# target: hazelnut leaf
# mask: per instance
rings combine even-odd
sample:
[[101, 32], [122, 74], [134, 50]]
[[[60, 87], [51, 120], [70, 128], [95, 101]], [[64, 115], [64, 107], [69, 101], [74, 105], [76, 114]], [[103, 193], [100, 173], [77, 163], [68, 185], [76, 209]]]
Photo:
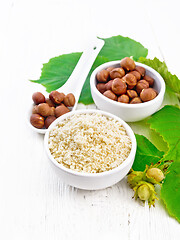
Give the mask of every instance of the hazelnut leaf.
[[167, 105], [160, 110], [156, 113], [147, 121], [150, 125], [151, 128], [162, 136], [165, 142], [167, 142], [169, 150], [161, 161], [170, 160], [174, 160], [168, 170], [169, 172], [166, 177], [162, 185], [161, 192], [161, 199], [163, 200], [170, 215], [176, 218], [180, 223], [180, 210], [179, 206], [180, 192], [180, 107], [170, 106]]
[[57, 57], [51, 58], [48, 63], [43, 64], [43, 68], [42, 69], [40, 78], [37, 80], [30, 80], [31, 82], [38, 83], [42, 85], [46, 88], [46, 91], [50, 93], [51, 91], [56, 90], [62, 86], [67, 80], [70, 76], [78, 61], [82, 53], [76, 52], [77, 53], [64, 54]]
[[146, 167], [146, 165], [151, 165], [151, 163], [155, 164], [156, 163], [159, 161], [160, 161], [164, 154], [164, 152], [160, 151], [145, 137], [141, 135], [136, 134], [137, 146], [136, 156], [134, 162], [133, 167], [132, 165], [133, 170], [138, 171], [144, 171], [144, 170]]
[[146, 57], [148, 53], [148, 49], [144, 48], [143, 45], [136, 41], [127, 37], [125, 37], [118, 35], [119, 36], [115, 36], [108, 38], [99, 38], [105, 41], [105, 44], [99, 54], [99, 55], [107, 57], [110, 60], [108, 61], [120, 60], [125, 57], [129, 57], [133, 56], [134, 61], [138, 60], [139, 57]]
[[162, 183], [161, 194], [161, 198], [164, 202], [169, 213], [172, 217], [175, 217], [180, 223], [180, 208], [179, 204], [180, 196], [180, 139], [175, 146], [171, 149], [165, 157], [164, 160], [167, 159], [174, 159], [174, 161], [168, 170], [169, 172], [166, 177], [163, 184]]

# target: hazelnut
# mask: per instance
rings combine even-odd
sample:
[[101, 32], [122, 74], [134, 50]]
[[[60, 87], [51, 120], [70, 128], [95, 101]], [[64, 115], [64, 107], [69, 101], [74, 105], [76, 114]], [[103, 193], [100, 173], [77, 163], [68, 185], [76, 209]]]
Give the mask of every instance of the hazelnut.
[[115, 67], [108, 67], [106, 70], [110, 73], [114, 68]]
[[103, 83], [98, 83], [96, 86], [99, 92], [103, 94], [106, 90], [105, 84]]
[[64, 114], [69, 112], [70, 110], [63, 104], [59, 105], [59, 106], [55, 108], [55, 116], [58, 117], [59, 117]]
[[50, 107], [49, 114], [49, 116], [54, 116], [55, 114], [55, 107]]
[[37, 111], [38, 105], [36, 105], [33, 107], [32, 114], [34, 114], [38, 113], [38, 109]]
[[138, 82], [141, 78], [141, 74], [137, 71], [131, 71], [130, 73], [134, 75], [136, 78]]
[[122, 95], [118, 97], [118, 102], [127, 103], [129, 103], [129, 96], [125, 94]]
[[64, 99], [65, 95], [64, 93], [61, 93], [57, 91], [52, 91], [49, 95], [50, 100], [55, 104], [59, 105]]
[[157, 93], [154, 89], [150, 88], [145, 88], [147, 89], [143, 89], [140, 94], [140, 98], [141, 98], [143, 102], [145, 102], [149, 101], [153, 99], [157, 96]]
[[136, 86], [136, 90], [139, 94], [143, 89], [149, 88], [149, 83], [145, 80], [142, 80], [138, 81], [138, 82]]
[[141, 99], [138, 97], [133, 98], [130, 102], [130, 104], [135, 104], [142, 103]]
[[123, 68], [114, 68], [110, 73], [110, 78], [113, 79], [118, 78], [122, 78], [125, 74], [125, 72]]
[[96, 77], [98, 82], [107, 82], [109, 77], [109, 71], [105, 70], [101, 70], [101, 71], [97, 73]]
[[135, 68], [135, 72], [136, 71], [140, 73], [142, 77], [144, 76], [146, 71], [145, 68], [144, 68], [140, 66], [136, 66]]
[[125, 59], [122, 59], [120, 63], [121, 67], [128, 71], [131, 71], [135, 69], [135, 63], [131, 58], [127, 57], [123, 58]]
[[117, 96], [110, 90], [108, 90], [104, 92], [103, 95], [112, 100], [116, 101], [117, 100]]
[[105, 89], [108, 90], [112, 90], [112, 86], [113, 80], [108, 81], [105, 85]]
[[37, 114], [32, 114], [30, 118], [30, 123], [35, 127], [40, 129], [44, 127], [44, 119], [41, 115]]
[[45, 102], [51, 107], [55, 107], [55, 104], [48, 98], [46, 98]]
[[38, 105], [37, 110], [38, 114], [39, 114], [45, 117], [50, 115], [51, 109], [47, 103], [42, 103]]
[[56, 121], [56, 117], [54, 116], [48, 116], [45, 120], [45, 128], [47, 129], [51, 124], [55, 119]]
[[146, 75], [142, 78], [148, 82], [150, 87], [152, 87], [154, 83], [154, 79], [147, 75]]
[[73, 94], [71, 93], [67, 94], [64, 98], [63, 103], [64, 101], [65, 106], [69, 107], [73, 107], [75, 103], [75, 98]]
[[130, 98], [134, 98], [139, 96], [138, 95], [136, 91], [134, 90], [127, 90], [127, 94]]
[[119, 95], [122, 94], [126, 93], [127, 86], [124, 80], [123, 80], [119, 78], [115, 78], [112, 83], [112, 90], [114, 93]]
[[123, 77], [123, 80], [127, 83], [128, 87], [128, 89], [130, 89], [134, 88], [134, 87], [137, 83], [137, 79], [136, 78], [133, 74], [129, 73], [127, 74]]
[[43, 94], [40, 92], [35, 92], [32, 96], [32, 98], [35, 104], [37, 105], [41, 103], [44, 103], [45, 102], [45, 98]]

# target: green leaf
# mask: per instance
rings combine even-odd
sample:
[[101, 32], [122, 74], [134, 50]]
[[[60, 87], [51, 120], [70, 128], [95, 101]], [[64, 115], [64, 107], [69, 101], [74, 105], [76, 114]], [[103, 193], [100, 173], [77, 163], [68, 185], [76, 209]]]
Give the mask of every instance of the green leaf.
[[165, 204], [170, 215], [174, 217], [180, 222], [180, 209], [179, 205], [180, 193], [180, 110], [178, 107], [172, 106], [167, 105], [152, 116], [148, 121], [148, 122], [153, 130], [160, 134], [164, 140], [168, 144], [169, 150], [162, 160], [172, 160], [174, 161], [169, 169], [169, 173], [166, 178], [162, 186], [161, 193], [161, 197]]
[[156, 70], [156, 71], [160, 73], [160, 74], [163, 78], [168, 86], [176, 93], [180, 94], [180, 81], [176, 75], [172, 75], [168, 70], [167, 65], [166, 66], [165, 62], [161, 62], [159, 59], [155, 58], [153, 60], [144, 58], [145, 57], [140, 57], [138, 61], [139, 62], [147, 65], [151, 67]]
[[169, 172], [166, 177], [163, 184], [162, 183], [161, 193], [161, 197], [163, 200], [166, 206], [169, 213], [172, 217], [175, 217], [180, 223], [180, 203], [179, 205], [180, 197], [180, 139], [177, 143], [169, 152], [165, 157], [164, 160], [169, 160], [173, 159], [174, 161], [174, 163], [170, 166], [169, 171]]
[[133, 56], [134, 61], [138, 60], [139, 57], [146, 57], [148, 53], [148, 50], [141, 45], [140, 43], [135, 41], [132, 39], [118, 35], [119, 36], [114, 36], [110, 38], [100, 38], [103, 39], [105, 41], [105, 45], [104, 46], [100, 52], [99, 55], [107, 57], [110, 60], [108, 61], [120, 60], [125, 57], [128, 57]]
[[164, 141], [168, 144], [170, 150], [174, 145], [175, 145], [180, 138], [180, 110], [178, 107], [166, 105], [160, 110], [154, 114], [152, 116], [147, 122], [150, 124], [151, 129], [155, 130], [157, 132], [163, 137]]
[[65, 83], [70, 76], [78, 61], [82, 53], [77, 53], [66, 54], [56, 57], [50, 59], [48, 63], [43, 64], [43, 66], [40, 78], [39, 80], [31, 80], [31, 82], [33, 82], [41, 84], [45, 87], [47, 92], [50, 92], [59, 88]]
[[133, 170], [138, 171], [144, 171], [146, 165], [151, 165], [151, 163], [155, 164], [156, 163], [163, 157], [164, 153], [165, 152], [160, 151], [145, 137], [141, 135], [136, 134], [137, 146], [136, 156], [134, 162], [133, 167], [132, 165]]
[[[89, 82], [90, 76], [93, 70], [100, 65], [106, 62], [113, 60], [118, 60], [127, 56], [133, 56], [136, 61], [140, 56], [147, 56], [148, 50], [139, 43], [129, 38], [124, 37], [120, 36], [104, 39], [105, 44], [95, 61], [92, 67], [83, 87], [81, 95], [79, 101], [84, 104], [89, 104], [93, 103], [93, 101], [90, 90], [90, 86]], [[59, 88], [66, 82], [71, 74], [77, 63], [82, 53], [76, 53], [66, 54], [50, 59], [48, 63], [43, 64], [41, 75], [39, 80], [30, 80], [33, 82], [41, 84], [45, 87], [47, 92], [50, 92]]]

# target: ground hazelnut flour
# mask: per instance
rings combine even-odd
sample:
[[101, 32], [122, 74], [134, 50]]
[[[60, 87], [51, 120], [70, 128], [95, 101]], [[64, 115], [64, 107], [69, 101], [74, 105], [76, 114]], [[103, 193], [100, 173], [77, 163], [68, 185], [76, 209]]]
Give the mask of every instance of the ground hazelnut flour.
[[116, 120], [112, 118], [107, 117], [98, 113], [86, 113], [82, 114], [77, 114], [70, 117], [61, 122], [50, 131], [49, 138], [49, 148], [52, 155], [57, 162], [68, 168], [78, 172], [97, 173], [108, 171], [120, 165], [128, 156], [131, 150], [132, 143], [129, 137], [126, 132], [125, 128]]

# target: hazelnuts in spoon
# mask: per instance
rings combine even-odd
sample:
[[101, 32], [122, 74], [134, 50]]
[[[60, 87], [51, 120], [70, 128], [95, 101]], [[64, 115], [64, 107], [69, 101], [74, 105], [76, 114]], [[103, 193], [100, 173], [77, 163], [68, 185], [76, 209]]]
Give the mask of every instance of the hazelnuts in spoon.
[[35, 127], [39, 129], [45, 128], [47, 129], [54, 120], [58, 117], [70, 111], [70, 109], [69, 108], [74, 106], [75, 102], [75, 98], [73, 94], [71, 93], [70, 93], [66, 95], [57, 91], [53, 91], [49, 94], [49, 98], [45, 98], [45, 97], [42, 93], [38, 92], [36, 92], [32, 95], [32, 99], [35, 105], [34, 105], [30, 119], [30, 123]]
[[157, 91], [153, 87], [154, 83], [154, 79], [146, 74], [146, 69], [140, 66], [136, 66], [134, 61], [130, 57], [126, 57], [120, 61], [120, 65], [115, 67], [109, 67], [98, 72], [96, 76], [97, 84], [96, 86], [99, 92], [108, 98], [112, 100], [124, 103], [135, 104], [146, 102], [154, 99], [158, 95]]

